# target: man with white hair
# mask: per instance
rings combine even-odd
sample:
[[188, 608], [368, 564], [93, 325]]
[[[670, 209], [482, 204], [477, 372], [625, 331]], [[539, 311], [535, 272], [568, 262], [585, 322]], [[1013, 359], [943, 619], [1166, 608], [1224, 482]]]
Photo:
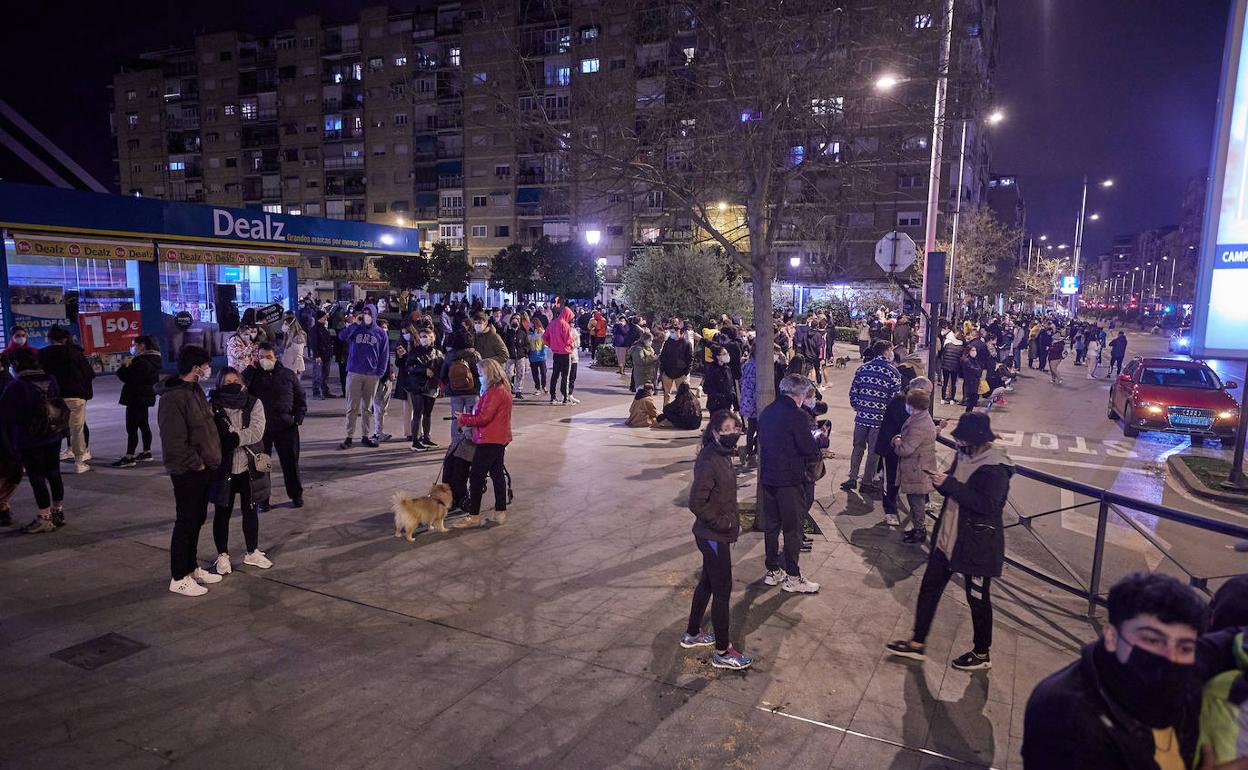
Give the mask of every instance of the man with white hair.
[[900, 526], [897, 508], [898, 487], [897, 476], [899, 459], [893, 447], [893, 438], [898, 436], [909, 415], [906, 408], [906, 398], [909, 392], [916, 391], [926, 393], [930, 399], [933, 389], [932, 381], [923, 375], [911, 379], [906, 387], [893, 396], [886, 407], [874, 449], [883, 460], [885, 469], [885, 489], [883, 500], [885, 523], [889, 526]]
[[[758, 418], [759, 474], [759, 513], [763, 518], [765, 539], [766, 565], [765, 585], [779, 585], [787, 592], [816, 593], [820, 586], [802, 576], [798, 564], [802, 542], [802, 521], [812, 503], [805, 492], [808, 484], [807, 467], [822, 454], [810, 418], [801, 408], [803, 402], [813, 407], [815, 389], [811, 381], [802, 375], [792, 374], [784, 377], [779, 384], [780, 396], [762, 411]], [[784, 552], [780, 552], [779, 537], [782, 530], [784, 535]]]

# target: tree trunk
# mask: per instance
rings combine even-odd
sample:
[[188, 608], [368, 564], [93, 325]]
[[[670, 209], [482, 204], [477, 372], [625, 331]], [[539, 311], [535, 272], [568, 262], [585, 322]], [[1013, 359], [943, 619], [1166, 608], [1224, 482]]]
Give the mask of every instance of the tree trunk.
[[756, 336], [754, 346], [754, 354], [756, 358], [756, 404], [759, 412], [773, 401], [775, 392], [774, 361], [773, 351], [775, 340], [775, 332], [772, 320], [772, 271], [766, 261], [754, 260], [751, 271], [751, 278]]

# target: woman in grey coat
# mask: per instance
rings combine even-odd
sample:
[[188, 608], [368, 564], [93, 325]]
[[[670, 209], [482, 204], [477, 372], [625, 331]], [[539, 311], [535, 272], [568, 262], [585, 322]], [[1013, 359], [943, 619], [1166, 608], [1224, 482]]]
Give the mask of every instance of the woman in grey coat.
[[938, 430], [929, 413], [930, 395], [922, 390], [913, 390], [906, 397], [906, 408], [909, 415], [897, 436], [893, 438], [892, 445], [899, 461], [897, 479], [899, 492], [906, 497], [910, 514], [908, 521], [903, 522], [905, 529], [903, 540], [908, 543], [922, 543], [926, 538], [925, 520], [927, 497], [934, 489], [929, 473], [937, 472], [935, 445]]

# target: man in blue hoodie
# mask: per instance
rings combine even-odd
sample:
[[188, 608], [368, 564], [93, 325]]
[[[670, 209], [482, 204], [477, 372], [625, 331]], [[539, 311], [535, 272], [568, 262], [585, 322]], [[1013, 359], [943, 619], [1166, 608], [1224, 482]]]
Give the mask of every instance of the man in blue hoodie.
[[367, 435], [370, 417], [370, 410], [381, 378], [386, 372], [389, 358], [388, 335], [376, 322], [378, 309], [373, 305], [368, 305], [339, 332], [339, 339], [348, 345], [346, 396], [348, 403], [346, 415], [346, 438], [340, 445], [339, 449], [349, 449], [352, 445], [358, 416], [362, 422], [361, 442], [364, 446], [377, 447], [378, 443]]

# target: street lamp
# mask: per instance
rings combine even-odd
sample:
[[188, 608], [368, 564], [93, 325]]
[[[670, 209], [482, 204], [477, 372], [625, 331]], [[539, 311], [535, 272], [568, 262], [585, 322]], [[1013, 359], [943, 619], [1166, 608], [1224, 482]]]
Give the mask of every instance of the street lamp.
[[396, 218], [396, 224], [400, 227], [406, 226], [406, 221], [404, 217], [400, 216]]
[[592, 246], [598, 245], [601, 239], [601, 231], [596, 229], [593, 229], [584, 231], [584, 237], [587, 245]]
[[1088, 218], [1093, 221], [1097, 221], [1100, 217], [1099, 213], [1092, 213]]
[[1039, 240], [1043, 242], [1048, 240], [1048, 238], [1047, 234], [1044, 234], [1040, 236]]
[[727, 210], [728, 206], [727, 202], [723, 201], [719, 201], [717, 205], [717, 209], [721, 212]]
[[794, 256], [789, 258], [789, 263], [793, 273], [792, 277], [793, 285], [793, 306], [795, 315], [798, 311], [797, 290], [797, 271], [801, 264], [801, 258], [797, 256]]
[[[949, 255], [948, 256], [950, 268], [947, 307], [952, 309], [954, 304], [957, 260], [956, 254], [958, 229], [963, 193], [963, 184], [965, 160], [965, 150], [968, 119], [964, 117], [962, 121], [955, 207], [953, 215], [952, 230]], [[1001, 122], [1004, 118], [1004, 113], [999, 110], [994, 110], [986, 119], [987, 123], [995, 125]]]
[[1005, 117], [1003, 112], [999, 110], [995, 110], [987, 117], [987, 121], [991, 124], [996, 124], [1001, 122]]
[[900, 79], [896, 75], [890, 74], [883, 74], [875, 81], [875, 89], [882, 91], [889, 91], [900, 83]]

